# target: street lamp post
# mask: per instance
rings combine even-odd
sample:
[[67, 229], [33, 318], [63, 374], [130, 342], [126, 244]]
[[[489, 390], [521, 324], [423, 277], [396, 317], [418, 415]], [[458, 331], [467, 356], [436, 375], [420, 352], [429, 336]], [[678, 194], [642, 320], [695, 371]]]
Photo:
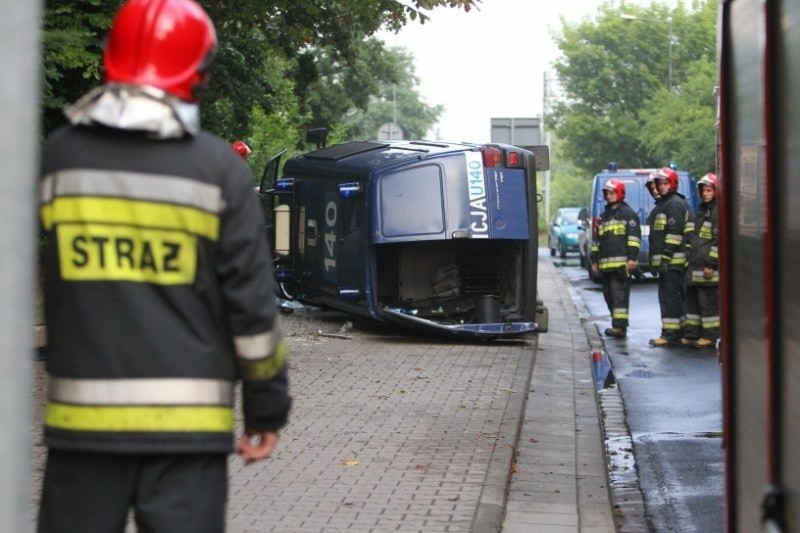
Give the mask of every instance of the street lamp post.
[[672, 89], [673, 56], [673, 20], [671, 16], [664, 21], [656, 19], [644, 18], [630, 14], [623, 13], [619, 15], [621, 19], [630, 21], [639, 20], [650, 22], [662, 23], [666, 22], [668, 26], [668, 89], [671, 93]]

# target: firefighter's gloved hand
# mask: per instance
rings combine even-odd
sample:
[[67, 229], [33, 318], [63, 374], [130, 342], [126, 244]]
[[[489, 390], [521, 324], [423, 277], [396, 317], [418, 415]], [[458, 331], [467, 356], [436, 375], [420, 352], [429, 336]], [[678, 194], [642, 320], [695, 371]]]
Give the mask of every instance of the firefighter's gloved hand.
[[666, 262], [662, 262], [659, 266], [659, 275], [661, 276], [665, 276], [668, 274], [669, 268], [669, 264]]

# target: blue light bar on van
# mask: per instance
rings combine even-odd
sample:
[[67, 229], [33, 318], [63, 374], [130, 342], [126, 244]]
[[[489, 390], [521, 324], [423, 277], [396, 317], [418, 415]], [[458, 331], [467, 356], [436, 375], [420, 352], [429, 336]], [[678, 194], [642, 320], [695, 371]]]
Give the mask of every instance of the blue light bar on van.
[[276, 187], [275, 187], [278, 192], [289, 192], [293, 191], [295, 184], [295, 178], [281, 178], [276, 181]]
[[349, 199], [359, 197], [362, 191], [362, 187], [360, 183], [356, 182], [350, 183], [342, 183], [338, 184], [339, 196], [344, 199]]
[[340, 298], [345, 299], [356, 299], [361, 296], [361, 292], [359, 288], [354, 286], [348, 286], [344, 287], [339, 287], [337, 291]]
[[275, 277], [277, 281], [282, 282], [290, 280], [293, 278], [293, 272], [285, 267], [278, 265], [275, 269]]

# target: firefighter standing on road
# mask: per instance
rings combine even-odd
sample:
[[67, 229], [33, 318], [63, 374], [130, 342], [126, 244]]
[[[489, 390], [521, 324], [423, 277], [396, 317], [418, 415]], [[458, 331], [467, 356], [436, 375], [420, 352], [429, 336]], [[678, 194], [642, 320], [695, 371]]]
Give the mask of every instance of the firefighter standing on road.
[[686, 319], [682, 344], [690, 344], [698, 348], [713, 348], [719, 335], [720, 324], [719, 299], [718, 244], [718, 223], [716, 194], [717, 178], [715, 174], [707, 174], [698, 181], [697, 185], [701, 202], [696, 215], [686, 226], [688, 263], [686, 275], [685, 308]]
[[653, 220], [649, 235], [651, 268], [659, 273], [658, 292], [662, 323], [662, 331], [660, 336], [649, 341], [650, 345], [660, 347], [681, 345], [682, 331], [684, 317], [683, 300], [683, 277], [686, 261], [684, 228], [691, 214], [687, 200], [678, 191], [678, 173], [670, 167], [664, 167], [655, 174], [654, 178], [660, 197], [651, 215]]
[[[129, 0], [116, 15], [104, 52], [105, 82], [66, 111], [70, 123], [50, 136], [43, 150], [40, 216], [49, 240], [45, 268], [45, 298], [48, 341], [48, 399], [44, 414], [44, 441], [48, 449], [38, 520], [39, 532], [123, 531], [130, 508], [139, 531], [223, 532], [227, 494], [227, 455], [236, 449], [246, 464], [270, 456], [290, 410], [286, 364], [287, 353], [276, 314], [270, 255], [250, 172], [228, 143], [200, 129], [197, 101], [217, 49], [214, 27], [203, 9], [192, 0]], [[241, 379], [244, 432], [234, 447], [234, 385]]]
[[629, 320], [629, 307], [631, 276], [637, 266], [636, 261], [641, 243], [641, 230], [638, 215], [625, 201], [625, 184], [619, 180], [612, 178], [603, 185], [602, 190], [606, 203], [606, 207], [599, 220], [593, 240], [591, 255], [591, 268], [594, 273], [600, 272], [602, 281], [603, 294], [612, 318], [612, 327], [605, 330], [605, 334], [610, 337], [621, 338], [626, 337]]

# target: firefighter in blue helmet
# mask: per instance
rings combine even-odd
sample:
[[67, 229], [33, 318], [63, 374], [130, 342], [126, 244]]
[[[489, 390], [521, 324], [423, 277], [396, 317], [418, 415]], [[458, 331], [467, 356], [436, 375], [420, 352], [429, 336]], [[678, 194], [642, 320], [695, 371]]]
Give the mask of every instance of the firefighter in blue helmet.
[[[213, 24], [198, 3], [191, 0], [129, 0], [117, 12], [104, 52], [105, 82], [66, 111], [70, 123], [50, 136], [43, 149], [40, 216], [50, 243], [45, 261], [45, 300], [48, 341], [48, 398], [44, 413], [44, 442], [48, 449], [38, 520], [39, 532], [123, 531], [130, 509], [140, 531], [223, 532], [228, 489], [227, 456], [236, 449], [247, 464], [270, 456], [290, 410], [287, 375], [287, 351], [276, 314], [270, 254], [249, 169], [228, 143], [199, 128], [197, 97], [206, 83], [217, 45]], [[244, 433], [234, 442], [234, 389], [240, 380]]]
[[606, 208], [599, 218], [592, 244], [591, 257], [591, 267], [593, 272], [601, 274], [603, 294], [611, 315], [611, 327], [604, 330], [608, 337], [622, 338], [626, 337], [629, 320], [629, 307], [631, 276], [637, 266], [636, 261], [641, 243], [641, 231], [639, 218], [635, 211], [625, 202], [625, 186], [623, 182], [612, 178], [603, 185], [602, 189], [606, 204]]
[[694, 218], [686, 226], [688, 263], [685, 281], [685, 317], [684, 336], [680, 343], [700, 348], [713, 348], [719, 336], [720, 326], [718, 252], [719, 234], [716, 193], [717, 189], [717, 175], [707, 174], [697, 182], [701, 203]]

